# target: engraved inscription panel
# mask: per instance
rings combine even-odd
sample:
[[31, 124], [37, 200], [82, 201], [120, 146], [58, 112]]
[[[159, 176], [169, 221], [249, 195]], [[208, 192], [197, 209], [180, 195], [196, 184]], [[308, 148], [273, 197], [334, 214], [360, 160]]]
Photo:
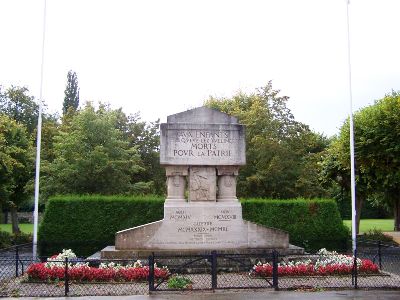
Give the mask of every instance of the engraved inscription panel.
[[241, 165], [245, 164], [245, 148], [243, 127], [241, 125], [221, 126], [209, 124], [199, 128], [198, 125], [194, 126], [190, 126], [190, 124], [162, 124], [161, 129], [162, 132], [161, 139], [160, 160], [162, 164], [179, 165]]
[[158, 247], [167, 246], [170, 248], [175, 246], [182, 249], [201, 248], [215, 248], [234, 247], [246, 242], [247, 237], [243, 231], [241, 210], [239, 206], [223, 207], [209, 207], [205, 206], [196, 208], [190, 207], [185, 207], [175, 208], [171, 207], [166, 209], [164, 219], [168, 233], [168, 239], [161, 238], [157, 238], [153, 240], [154, 245]]

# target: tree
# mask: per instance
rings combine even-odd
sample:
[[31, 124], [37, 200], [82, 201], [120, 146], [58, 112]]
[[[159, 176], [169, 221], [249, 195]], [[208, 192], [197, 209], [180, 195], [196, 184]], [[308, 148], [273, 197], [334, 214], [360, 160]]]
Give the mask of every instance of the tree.
[[135, 192], [143, 183], [133, 181], [134, 175], [143, 170], [137, 149], [130, 147], [127, 141], [123, 138], [123, 134], [117, 127], [117, 113], [102, 105], [97, 111], [90, 103], [85, 108], [77, 114], [73, 115], [68, 125], [64, 125], [55, 139], [54, 147], [55, 159], [51, 162], [45, 162], [43, 168], [44, 195], [76, 193], [81, 194], [123, 194]]
[[120, 107], [120, 109], [114, 111], [117, 117], [117, 127], [123, 134], [124, 139], [128, 142], [130, 147], [134, 147], [138, 152], [141, 158], [142, 171], [134, 175], [133, 181], [138, 182], [146, 182], [146, 184], [142, 184], [142, 193], [164, 194], [166, 186], [165, 183], [165, 170], [160, 166], [159, 159], [160, 136], [159, 127], [159, 120], [152, 122], [147, 122], [141, 121], [139, 113], [132, 114], [127, 116]]
[[240, 123], [246, 125], [246, 151], [247, 165], [242, 168], [238, 180], [238, 194], [242, 196], [282, 198], [288, 198], [301, 196], [308, 197], [324, 196], [327, 192], [318, 181], [318, 153], [324, 149], [327, 143], [326, 138], [309, 130], [308, 126], [296, 121], [286, 104], [289, 97], [279, 95], [279, 91], [272, 88], [272, 84], [270, 81], [266, 86], [249, 95], [239, 92], [231, 98], [215, 98], [211, 97], [204, 103], [207, 106], [238, 117]]
[[72, 113], [76, 112], [78, 108], [79, 104], [79, 92], [78, 81], [76, 73], [71, 70], [70, 70], [67, 75], [67, 83], [65, 91], [65, 95], [63, 105], [63, 115], [65, 116], [69, 111]]
[[34, 102], [34, 97], [27, 94], [30, 91], [25, 87], [20, 87], [12, 86], [3, 92], [0, 86], [0, 112], [8, 116], [13, 119], [20, 124], [25, 125], [27, 130], [29, 134], [32, 134], [37, 125], [38, 115], [38, 105]]
[[[389, 95], [386, 95], [383, 99], [376, 101], [375, 104], [364, 108], [358, 111], [354, 115], [354, 127], [355, 147], [356, 169], [356, 196], [357, 200], [356, 207], [358, 212], [361, 212], [362, 202], [365, 200], [372, 201], [380, 205], [387, 205], [392, 207], [394, 212], [395, 226], [396, 231], [400, 230], [400, 200], [399, 196], [400, 190], [400, 143], [399, 145], [400, 135], [399, 119], [400, 113], [400, 96], [399, 92], [393, 92]], [[324, 161], [324, 170], [326, 178], [332, 178], [346, 189], [350, 189], [349, 120], [347, 120], [341, 129], [338, 138], [330, 145], [327, 156]], [[357, 224], [361, 215], [357, 214]]]
[[10, 208], [12, 221], [12, 229], [13, 233], [19, 233], [17, 210], [19, 205], [27, 199], [27, 195], [25, 187], [31, 176], [33, 164], [32, 165], [31, 146], [30, 141], [23, 125], [19, 124], [15, 121], [4, 114], [0, 114], [0, 204], [6, 205]]
[[[326, 185], [329, 186], [336, 183], [341, 191], [340, 195], [342, 199], [344, 192], [347, 200], [350, 201], [351, 182], [350, 169], [350, 157], [349, 134], [349, 123], [347, 120], [340, 130], [339, 136], [333, 138], [328, 148], [323, 155], [323, 160], [321, 164], [321, 177]], [[370, 191], [370, 187], [367, 183], [367, 175], [358, 168], [356, 168], [356, 183], [357, 187], [356, 192], [356, 210], [358, 213], [356, 216], [356, 233], [359, 233], [359, 227], [362, 207]], [[357, 155], [356, 160], [356, 165], [359, 166], [359, 158]]]
[[400, 128], [399, 124], [400, 118], [400, 92], [392, 92], [392, 93], [377, 101], [371, 106], [365, 108], [357, 113], [357, 132], [356, 143], [357, 155], [359, 158], [359, 167], [363, 173], [367, 174], [369, 179], [368, 183], [374, 193], [371, 198], [381, 204], [388, 204], [393, 208], [395, 224], [394, 230], [400, 231], [400, 181]]

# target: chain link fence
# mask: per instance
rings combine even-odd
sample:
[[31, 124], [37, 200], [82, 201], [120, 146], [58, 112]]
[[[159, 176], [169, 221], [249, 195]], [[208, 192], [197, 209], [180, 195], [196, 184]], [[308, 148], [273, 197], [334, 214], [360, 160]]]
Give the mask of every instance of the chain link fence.
[[164, 256], [155, 253], [141, 262], [135, 260], [71, 259], [66, 258], [59, 260], [44, 258], [33, 260], [31, 254], [31, 245], [22, 245], [0, 250], [0, 297], [11, 296], [39, 297], [58, 296], [93, 296], [98, 295], [109, 296], [143, 294], [159, 291], [194, 290], [238, 289], [313, 290], [359, 288], [385, 288], [400, 289], [400, 247], [384, 244], [380, 242], [359, 242], [356, 258], [348, 254], [327, 257], [332, 260], [339, 258], [345, 262], [336, 269], [321, 259], [321, 253], [284, 256], [275, 251], [266, 251], [260, 254], [229, 254], [213, 251], [206, 255]]

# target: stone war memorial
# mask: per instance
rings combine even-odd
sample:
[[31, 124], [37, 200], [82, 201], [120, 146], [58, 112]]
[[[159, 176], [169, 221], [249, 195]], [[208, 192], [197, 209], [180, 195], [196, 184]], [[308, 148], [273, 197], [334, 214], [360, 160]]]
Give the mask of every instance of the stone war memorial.
[[257, 250], [274, 249], [284, 252], [295, 252], [302, 248], [289, 245], [289, 234], [281, 230], [265, 227], [242, 219], [242, 207], [236, 196], [236, 180], [241, 166], [246, 164], [245, 126], [239, 124], [236, 117], [205, 107], [201, 107], [168, 116], [167, 123], [161, 124], [160, 163], [166, 168], [167, 184], [167, 195], [164, 206], [164, 219], [158, 221], [116, 232], [115, 246], [109, 246], [102, 250], [102, 258], [116, 258], [143, 257], [152, 252], [173, 253], [179, 254], [188, 253], [199, 254], [214, 250], [230, 253], [244, 253]]

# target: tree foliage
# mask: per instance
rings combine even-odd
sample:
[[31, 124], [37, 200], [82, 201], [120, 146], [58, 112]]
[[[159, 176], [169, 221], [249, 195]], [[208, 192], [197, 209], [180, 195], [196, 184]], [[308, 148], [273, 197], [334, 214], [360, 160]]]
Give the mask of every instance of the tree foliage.
[[63, 114], [64, 116], [69, 112], [73, 113], [77, 111], [79, 104], [79, 92], [78, 81], [76, 73], [70, 70], [67, 75], [67, 83], [66, 88], [64, 92], [65, 95], [63, 105]]
[[116, 194], [131, 193], [140, 189], [143, 183], [133, 182], [134, 175], [143, 170], [137, 149], [130, 147], [128, 142], [123, 137], [122, 133], [117, 127], [117, 113], [105, 106], [101, 106], [97, 110], [89, 103], [85, 108], [77, 114], [73, 116], [69, 124], [62, 127], [55, 139], [54, 148], [55, 158], [52, 162], [45, 164], [43, 169], [45, 185], [44, 189], [47, 195], [76, 193], [81, 194]]
[[32, 167], [31, 145], [26, 131], [24, 127], [6, 115], [0, 113], [0, 204], [10, 207], [14, 233], [19, 233], [18, 222], [16, 212], [19, 204], [20, 204], [27, 199], [27, 194], [25, 188], [27, 183], [31, 177]]
[[34, 102], [34, 97], [28, 95], [28, 89], [24, 87], [11, 86], [3, 92], [0, 85], [0, 112], [8, 116], [16, 121], [16, 122], [25, 126], [28, 133], [32, 134], [37, 125], [38, 115], [38, 105]]
[[[400, 95], [397, 91], [392, 93], [377, 101], [372, 105], [357, 111], [354, 115], [354, 126], [356, 173], [356, 187], [357, 211], [360, 212], [364, 200], [372, 201], [380, 205], [387, 205], [393, 207], [395, 219], [395, 230], [400, 230], [400, 200], [398, 196], [400, 192], [400, 146], [399, 142], [400, 138]], [[323, 164], [323, 177], [333, 180], [343, 187], [348, 191], [350, 190], [349, 125], [348, 119], [340, 130], [340, 135], [331, 143]]]
[[318, 178], [318, 163], [320, 159], [320, 152], [324, 150], [327, 145], [326, 138], [313, 132], [305, 125], [295, 120], [287, 105], [288, 97], [279, 95], [279, 91], [272, 88], [272, 84], [270, 81], [266, 86], [249, 95], [239, 92], [231, 98], [217, 98], [211, 97], [204, 103], [207, 106], [238, 117], [240, 123], [246, 125], [246, 151], [247, 165], [242, 168], [238, 180], [238, 193], [242, 196], [260, 197], [287, 198], [300, 196], [307, 197], [321, 197], [326, 195], [326, 191], [321, 185]]

